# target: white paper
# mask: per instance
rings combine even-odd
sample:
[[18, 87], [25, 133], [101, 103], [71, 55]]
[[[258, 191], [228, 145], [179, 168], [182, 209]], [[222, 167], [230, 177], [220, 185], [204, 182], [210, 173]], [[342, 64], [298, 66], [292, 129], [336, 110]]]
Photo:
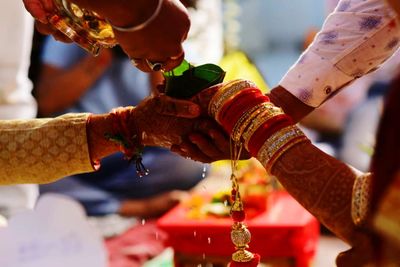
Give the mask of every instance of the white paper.
[[104, 242], [99, 234], [88, 222], [84, 211], [80, 204], [70, 199], [63, 196], [52, 194], [47, 194], [40, 198], [36, 206], [35, 210], [23, 212], [10, 219], [7, 227], [0, 228], [0, 267], [105, 267], [108, 265], [107, 260], [107, 254], [104, 246]]

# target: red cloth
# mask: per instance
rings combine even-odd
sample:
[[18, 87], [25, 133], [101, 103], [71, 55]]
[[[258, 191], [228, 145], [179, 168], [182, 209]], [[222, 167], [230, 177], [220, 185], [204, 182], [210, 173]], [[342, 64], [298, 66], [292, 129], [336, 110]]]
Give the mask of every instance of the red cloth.
[[158, 255], [166, 248], [165, 242], [167, 238], [167, 234], [158, 228], [155, 221], [149, 221], [144, 224], [133, 227], [124, 233], [118, 236], [105, 241], [109, 256], [109, 267], [141, 267], [145, 262]]

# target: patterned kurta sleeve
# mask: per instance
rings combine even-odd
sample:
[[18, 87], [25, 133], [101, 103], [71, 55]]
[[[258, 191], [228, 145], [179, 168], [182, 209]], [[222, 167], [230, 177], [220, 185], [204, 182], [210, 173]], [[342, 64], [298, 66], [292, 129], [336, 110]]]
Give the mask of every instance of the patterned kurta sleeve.
[[0, 184], [37, 183], [49, 183], [65, 176], [80, 173], [94, 171], [89, 154], [86, 130], [86, 122], [89, 114], [67, 114], [56, 118], [48, 119], [16, 120], [6, 120], [0, 121]]
[[341, 0], [334, 12], [329, 15], [314, 41], [282, 79], [280, 85], [290, 92], [304, 103], [313, 107], [318, 107], [338, 90], [361, 76], [374, 70], [395, 52], [399, 46], [400, 28], [394, 12], [384, 0]]

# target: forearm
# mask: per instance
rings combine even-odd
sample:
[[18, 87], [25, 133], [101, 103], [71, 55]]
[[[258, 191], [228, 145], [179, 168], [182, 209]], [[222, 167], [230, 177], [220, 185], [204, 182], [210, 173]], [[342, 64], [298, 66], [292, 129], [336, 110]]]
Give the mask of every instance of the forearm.
[[351, 215], [352, 194], [354, 181], [357, 176], [362, 174], [321, 151], [310, 143], [301, 143], [296, 145], [283, 154], [273, 167], [271, 173], [276, 176], [289, 193], [329, 229], [338, 236], [349, 243], [354, 244], [360, 234], [353, 222]]
[[66, 114], [66, 115], [51, 119], [12, 120], [0, 122], [0, 145], [1, 149], [0, 162], [0, 184], [43, 183], [47, 183], [52, 182], [62, 177], [78, 173], [89, 172], [94, 170], [89, 156], [86, 131], [86, 123], [88, 114]]
[[350, 2], [342, 0], [336, 9], [326, 20], [321, 30], [313, 42], [281, 80], [280, 85], [305, 104], [312, 107], [318, 107], [325, 101], [332, 97], [341, 89], [356, 79], [374, 70], [393, 54], [399, 46], [400, 29], [395, 14], [385, 0], [370, 0], [366, 1], [356, 0]]
[[57, 112], [61, 112], [67, 108], [75, 104], [82, 96], [101, 76], [109, 65], [107, 61], [102, 61], [100, 56], [99, 58], [91, 57], [87, 57], [69, 69], [65, 70], [48, 65], [44, 66], [37, 88], [37, 98], [40, 115], [45, 116], [50, 116]]
[[223, 85], [211, 100], [208, 108], [209, 114], [213, 116], [230, 135], [233, 142], [247, 150], [263, 164], [267, 171], [277, 177], [290, 194], [294, 196], [299, 202], [333, 232], [351, 244], [355, 244], [359, 238], [360, 233], [353, 221], [351, 210], [354, 180], [362, 174], [345, 164], [324, 153], [312, 145], [305, 135], [294, 125], [290, 117], [281, 110], [273, 105], [268, 98], [264, 96], [248, 81], [238, 80]]
[[284, 112], [292, 118], [294, 122], [298, 122], [307, 115], [314, 110], [314, 108], [305, 104], [287, 90], [281, 86], [276, 86], [268, 95], [272, 103], [273, 103], [277, 106], [282, 108]]
[[113, 129], [113, 123], [114, 119], [111, 114], [102, 114], [100, 115], [92, 114], [89, 119], [87, 125], [87, 135], [88, 145], [90, 153], [90, 157], [94, 163], [99, 161], [99, 160], [120, 150], [118, 143], [113, 142], [106, 138], [107, 134], [113, 133], [116, 129]]

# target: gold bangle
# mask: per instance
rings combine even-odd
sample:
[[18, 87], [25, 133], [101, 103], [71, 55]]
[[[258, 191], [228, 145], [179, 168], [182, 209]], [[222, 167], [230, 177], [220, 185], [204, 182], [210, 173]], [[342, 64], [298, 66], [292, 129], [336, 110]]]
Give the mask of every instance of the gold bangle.
[[282, 147], [291, 140], [295, 139], [299, 137], [305, 136], [303, 132], [295, 125], [291, 125], [280, 130], [274, 133], [271, 137], [267, 139], [261, 147], [258, 153], [257, 157], [261, 163], [267, 166], [269, 161], [273, 158], [274, 154]]
[[[222, 109], [223, 106], [227, 103], [228, 103], [235, 98], [238, 94], [242, 92], [242, 89], [234, 92], [232, 92], [232, 93], [224, 102], [224, 103], [216, 112], [215, 116], [215, 120], [220, 123], [220, 113]], [[245, 88], [247, 87], [243, 88], [243, 89], [247, 89]]]
[[239, 81], [240, 80], [231, 80], [222, 86], [214, 95], [211, 99], [209, 103], [208, 112], [210, 116], [214, 117], [219, 109], [220, 108], [217, 108], [219, 104], [216, 102], [219, 102], [220, 98], [221, 97], [222, 97], [225, 91], [230, 88], [230, 86]]
[[247, 126], [254, 118], [256, 116], [260, 113], [266, 109], [273, 106], [274, 105], [270, 102], [263, 102], [254, 106], [244, 113], [235, 124], [231, 133], [232, 140], [236, 141], [237, 142], [240, 140], [242, 132]]
[[370, 173], [366, 173], [356, 177], [354, 182], [352, 196], [352, 200], [351, 213], [352, 219], [355, 225], [359, 226], [365, 223], [369, 213], [370, 207], [371, 190], [371, 186], [372, 174]]
[[233, 80], [229, 82], [219, 89], [219, 91], [212, 97], [210, 102], [209, 105], [208, 112], [211, 117], [216, 118], [217, 111], [219, 111], [226, 102], [229, 99], [243, 89], [253, 87], [257, 86], [256, 85], [250, 81], [241, 79], [236, 79], [238, 80]]
[[273, 107], [273, 108], [265, 110], [265, 111], [261, 113], [255, 118], [251, 121], [249, 125], [244, 131], [242, 135], [242, 137], [244, 141], [244, 145], [247, 150], [248, 150], [248, 145], [250, 140], [253, 135], [258, 129], [260, 126], [267, 122], [274, 117], [280, 115], [284, 114], [283, 110], [274, 106]]
[[242, 137], [244, 132], [249, 126], [259, 115], [259, 114], [269, 110], [270, 110], [271, 113], [274, 109], [281, 109], [276, 107], [271, 103], [266, 101], [265, 105], [263, 105], [254, 112], [248, 117], [245, 119], [243, 123], [239, 123], [235, 124], [235, 128], [233, 132], [232, 131], [234, 139], [235, 140], [239, 141]]
[[300, 136], [298, 137], [294, 137], [294, 138], [290, 140], [281, 147], [268, 162], [265, 167], [267, 172], [270, 173], [274, 165], [279, 158], [286, 152], [295, 145], [304, 142], [310, 142], [308, 138], [305, 136]]

